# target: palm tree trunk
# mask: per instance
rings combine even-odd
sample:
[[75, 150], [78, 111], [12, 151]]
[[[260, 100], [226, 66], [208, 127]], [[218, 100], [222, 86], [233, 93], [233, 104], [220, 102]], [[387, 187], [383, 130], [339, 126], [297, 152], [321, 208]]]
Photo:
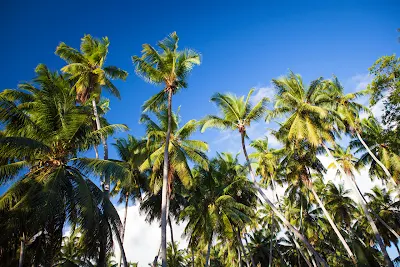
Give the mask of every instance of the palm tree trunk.
[[385, 174], [389, 177], [396, 187], [396, 185], [397, 185], [395, 180], [393, 178], [389, 171], [386, 167], [372, 152], [364, 141], [360, 135], [358, 131], [356, 131], [356, 134], [358, 138], [364, 147], [370, 155], [380, 167], [384, 170]]
[[[92, 101], [93, 111], [95, 118], [97, 131], [101, 129], [101, 126], [99, 116], [97, 111], [97, 107], [95, 99], [93, 97]], [[108, 174], [105, 174], [104, 185], [104, 192], [106, 197], [109, 198], [110, 178]], [[101, 134], [101, 139], [103, 144], [103, 148], [104, 152], [103, 157], [104, 160], [108, 160], [108, 147], [107, 142], [104, 136], [102, 135]]]
[[116, 236], [117, 241], [121, 250], [121, 254], [123, 261], [124, 267], [128, 267], [130, 265], [128, 265], [124, 249], [123, 244], [123, 243], [119, 234], [117, 230], [118, 228], [114, 225], [116, 232], [115, 236]]
[[357, 190], [357, 186], [355, 181], [353, 179], [349, 179], [349, 178], [338, 163], [331, 153], [328, 147], [323, 143], [322, 145], [329, 156], [334, 162], [336, 166], [340, 172], [342, 176], [349, 180], [356, 190], [358, 194], [357, 195], [359, 199], [360, 204], [373, 231], [377, 242], [384, 257], [386, 264], [390, 267], [394, 267], [394, 266], [388, 255], [386, 248], [384, 244], [381, 236], [379, 233], [375, 223], [372, 218], [369, 212], [366, 204], [364, 201], [362, 194]]
[[[122, 243], [123, 245], [125, 233], [126, 227], [127, 214], [129, 201], [129, 196], [128, 192], [125, 196], [125, 209], [123, 225], [122, 233], [121, 238]], [[117, 266], [121, 266], [122, 257], [122, 253], [121, 252], [120, 260], [119, 261], [119, 265]]]
[[172, 89], [168, 89], [168, 126], [166, 136], [164, 155], [163, 177], [162, 192], [161, 216], [161, 249], [162, 267], [167, 267], [167, 241], [166, 236], [167, 218], [168, 184], [168, 168], [169, 164], [168, 151], [169, 144], [171, 131], [172, 109]]
[[171, 241], [173, 245], [173, 248], [175, 254], [176, 252], [176, 251], [174, 239], [173, 230], [170, 216], [169, 215], [168, 213], [168, 222], [170, 230], [171, 237]]
[[[306, 262], [306, 263], [309, 267], [313, 267], [313, 266], [306, 256], [303, 252], [300, 246], [294, 237], [292, 237], [296, 247], [298, 251], [303, 258]], [[298, 259], [299, 261], [299, 266], [301, 266], [300, 261], [300, 259]]]
[[318, 261], [320, 263], [324, 266], [328, 267], [327, 263], [312, 246], [309, 242], [298, 230], [293, 227], [290, 223], [268, 198], [258, 184], [255, 178], [255, 176], [251, 167], [249, 158], [246, 150], [245, 141], [245, 132], [241, 132], [242, 146], [243, 150], [248, 166], [250, 174], [252, 178], [254, 188], [255, 188], [262, 197], [264, 200], [271, 208], [278, 217], [288, 229], [296, 235], [296, 237], [300, 239], [310, 251], [311, 251]]
[[23, 232], [23, 235], [21, 239], [20, 249], [19, 264], [18, 266], [21, 267], [23, 267], [24, 256], [25, 252], [25, 236]]
[[193, 247], [191, 247], [191, 253], [192, 263], [192, 267], [196, 266], [195, 265], [195, 262], [194, 251]]
[[95, 157], [97, 159], [99, 159], [99, 154], [97, 145], [94, 145]]
[[247, 239], [246, 234], [247, 234], [245, 230], [244, 238], [246, 243], [246, 246], [248, 249], [249, 256], [251, 260], [252, 266], [252, 267], [256, 267], [256, 265], [252, 254], [251, 253], [250, 248], [249, 248]]
[[245, 251], [242, 240], [240, 236], [240, 231], [238, 228], [237, 234], [236, 232], [238, 242], [239, 242], [241, 253], [243, 254], [243, 258], [245, 259], [247, 267], [248, 266], [250, 266], [249, 263], [248, 259], [247, 259]]
[[269, 262], [268, 266], [271, 267], [272, 267], [272, 260], [273, 244], [273, 229], [274, 224], [272, 221], [271, 228], [271, 236], [270, 240], [269, 255]]
[[[371, 208], [369, 207], [371, 212], [378, 220], [381, 223], [399, 240], [400, 240], [400, 235], [390, 226]], [[354, 182], [357, 189], [359, 193], [360, 194], [367, 205], [368, 207], [368, 203], [360, 189], [356, 183]]]
[[312, 184], [310, 185], [310, 189], [318, 203], [322, 210], [325, 216], [328, 220], [333, 229], [341, 242], [346, 250], [351, 259], [355, 265], [356, 266], [357, 266], [357, 262], [355, 257], [347, 243], [343, 237], [335, 224], [332, 219], [330, 215], [326, 209], [324, 205], [316, 192]]
[[213, 232], [212, 231], [210, 238], [207, 251], [206, 260], [205, 267], [208, 267], [210, 263], [209, 264], [210, 259], [210, 255], [212, 243], [213, 236]]

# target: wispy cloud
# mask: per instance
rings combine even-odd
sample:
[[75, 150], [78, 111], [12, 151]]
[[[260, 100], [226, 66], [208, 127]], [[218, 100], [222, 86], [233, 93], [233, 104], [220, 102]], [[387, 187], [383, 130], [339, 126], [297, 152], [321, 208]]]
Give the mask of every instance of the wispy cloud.
[[253, 93], [253, 95], [250, 100], [253, 105], [257, 104], [262, 98], [266, 97], [268, 97], [272, 102], [275, 94], [275, 89], [271, 86], [267, 86], [265, 87], [255, 87], [255, 93]]
[[372, 81], [373, 77], [367, 73], [365, 74], [358, 74], [353, 76], [349, 79], [343, 84], [346, 92], [354, 92], [366, 89], [369, 83]]

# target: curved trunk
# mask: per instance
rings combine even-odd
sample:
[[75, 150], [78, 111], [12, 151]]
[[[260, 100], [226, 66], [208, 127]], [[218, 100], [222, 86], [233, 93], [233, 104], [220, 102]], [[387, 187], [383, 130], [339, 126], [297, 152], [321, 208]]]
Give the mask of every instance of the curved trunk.
[[20, 249], [19, 264], [18, 266], [21, 267], [23, 267], [24, 256], [25, 252], [25, 235], [23, 234], [21, 241]]
[[207, 251], [206, 260], [205, 267], [208, 267], [210, 263], [209, 264], [210, 259], [210, 255], [212, 243], [213, 236], [213, 232], [212, 231], [210, 238]]
[[[129, 201], [129, 194], [126, 194], [125, 197], [125, 209], [123, 225], [122, 233], [121, 238], [122, 243], [123, 245], [125, 233], [126, 227], [127, 214]], [[117, 266], [121, 266], [122, 257], [122, 253], [121, 252], [120, 260], [119, 261], [119, 265]]]
[[309, 242], [298, 230], [293, 227], [290, 223], [268, 198], [264, 193], [258, 184], [255, 178], [255, 176], [251, 167], [249, 158], [246, 150], [244, 137], [245, 139], [245, 132], [241, 132], [242, 146], [245, 157], [248, 164], [249, 171], [252, 178], [254, 188], [255, 188], [262, 197], [266, 203], [270, 206], [273, 211], [288, 229], [298, 238], [299, 238], [312, 253], [314, 255], [318, 262], [327, 267], [328, 266], [326, 262], [312, 246]]
[[167, 267], [167, 244], [166, 235], [167, 219], [167, 215], [168, 181], [168, 168], [169, 164], [168, 151], [170, 136], [171, 132], [172, 108], [172, 91], [170, 88], [168, 91], [168, 125], [165, 144], [164, 155], [163, 177], [162, 192], [161, 216], [161, 249], [162, 267]]
[[383, 169], [385, 173], [391, 180], [394, 184], [395, 186], [397, 185], [395, 180], [393, 178], [389, 171], [386, 167], [372, 152], [362, 138], [358, 132], [357, 130], [356, 133], [356, 134], [358, 138], [362, 144], [369, 154], [379, 166]]
[[357, 189], [358, 187], [353, 179], [349, 179], [349, 178], [345, 173], [341, 167], [331, 153], [328, 147], [327, 148], [325, 144], [321, 144], [329, 156], [334, 162], [336, 166], [340, 172], [342, 176], [349, 180], [356, 190], [354, 190], [358, 193], [357, 195], [359, 199], [359, 202], [374, 233], [376, 241], [377, 242], [384, 257], [386, 264], [390, 267], [394, 267], [394, 266], [388, 255], [386, 248], [383, 242], [382, 238], [379, 233], [375, 223], [372, 218], [364, 201], [362, 194]]
[[322, 209], [325, 216], [328, 220], [333, 229], [344, 247], [346, 250], [351, 259], [355, 265], [356, 266], [357, 266], [357, 262], [355, 257], [347, 243], [336, 226], [327, 210], [326, 210], [324, 205], [316, 192], [312, 184], [310, 185], [310, 189], [318, 203], [321, 208]]
[[[124, 265], [122, 266], [127, 267], [129, 266], [127, 262], [123, 245], [123, 241], [122, 243], [121, 238], [118, 232], [118, 230], [115, 235], [118, 243], [121, 250], [121, 253]], [[115, 229], [117, 229], [116, 226]]]

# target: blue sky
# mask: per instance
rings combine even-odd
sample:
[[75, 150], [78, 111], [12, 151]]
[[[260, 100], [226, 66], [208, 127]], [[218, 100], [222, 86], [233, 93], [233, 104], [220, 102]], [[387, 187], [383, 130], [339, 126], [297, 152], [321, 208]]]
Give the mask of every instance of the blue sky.
[[[97, 37], [108, 36], [111, 41], [107, 63], [121, 67], [130, 73], [126, 82], [115, 82], [122, 94], [122, 100], [111, 97], [111, 110], [107, 116], [111, 123], [125, 123], [131, 128], [130, 133], [139, 136], [143, 134], [143, 127], [138, 124], [142, 103], [160, 89], [146, 83], [135, 75], [130, 56], [140, 54], [142, 43], [153, 44], [175, 30], [181, 38], [180, 47], [191, 47], [202, 53], [202, 64], [194, 69], [189, 81], [189, 87], [174, 99], [174, 109], [180, 105], [183, 122], [193, 118], [198, 119], [209, 113], [216, 113], [216, 108], [208, 101], [213, 93], [230, 91], [240, 95], [246, 94], [251, 87], [269, 87], [271, 79], [286, 73], [290, 69], [302, 75], [307, 82], [320, 76], [329, 77], [335, 73], [343, 83], [355, 76], [367, 73], [367, 69], [378, 57], [400, 51], [400, 46], [397, 41], [398, 33], [400, 4], [396, 1], [331, 1], [308, 2], [304, 1], [250, 1], [245, 4], [241, 1], [198, 1], [192, 4], [187, 1], [165, 1], [149, 4], [145, 1], [65, 1], [2, 1], [0, 8], [2, 47], [0, 52], [2, 75], [1, 88], [15, 88], [18, 82], [31, 79], [34, 75], [33, 70], [38, 63], [44, 63], [54, 70], [60, 69], [64, 63], [54, 53], [56, 47], [61, 41], [78, 48], [82, 36], [86, 33]], [[194, 136], [212, 142], [218, 132], [212, 131]], [[210, 143], [211, 151], [223, 150], [223, 147], [215, 147]]]
[[[0, 88], [15, 88], [18, 83], [33, 78], [35, 65], [44, 63], [54, 70], [60, 69], [65, 63], [54, 54], [56, 46], [62, 41], [78, 49], [82, 35], [89, 34], [98, 37], [108, 36], [111, 41], [107, 64], [118, 66], [130, 72], [126, 82], [115, 82], [122, 95], [122, 100], [111, 97], [111, 109], [107, 116], [111, 123], [126, 123], [130, 128], [130, 134], [141, 136], [145, 130], [138, 124], [142, 103], [160, 89], [146, 83], [135, 75], [131, 55], [139, 55], [143, 43], [154, 44], [175, 30], [181, 38], [180, 46], [193, 48], [202, 54], [202, 64], [194, 69], [189, 79], [189, 87], [174, 98], [173, 103], [175, 111], [179, 105], [183, 123], [191, 119], [199, 119], [208, 114], [218, 112], [209, 100], [213, 93], [230, 91], [240, 95], [246, 94], [250, 88], [255, 87], [259, 96], [272, 96], [270, 80], [286, 73], [289, 69], [302, 75], [307, 82], [320, 76], [329, 77], [333, 74], [337, 75], [350, 92], [368, 83], [367, 70], [381, 55], [399, 54], [400, 46], [397, 40], [400, 34], [395, 31], [400, 25], [400, 3], [395, 1], [232, 1], [168, 1], [152, 2], [144, 1], [4, 1], [0, 3], [1, 36], [0, 65], [2, 72]], [[210, 142], [211, 155], [216, 151], [235, 151], [239, 136], [210, 130], [204, 134], [196, 133], [194, 137]], [[264, 134], [268, 125], [260, 122], [251, 133], [253, 139]], [[117, 157], [112, 149], [110, 157]]]

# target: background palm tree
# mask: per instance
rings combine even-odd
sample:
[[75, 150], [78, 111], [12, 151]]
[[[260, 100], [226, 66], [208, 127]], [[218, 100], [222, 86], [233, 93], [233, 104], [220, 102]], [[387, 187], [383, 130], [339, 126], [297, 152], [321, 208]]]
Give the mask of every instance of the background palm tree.
[[[139, 76], [143, 77], [145, 81], [159, 85], [163, 84], [164, 88], [158, 93], [145, 102], [144, 106], [144, 110], [158, 110], [159, 106], [167, 100], [168, 112], [168, 119], [167, 130], [164, 143], [169, 144], [170, 140], [172, 117], [172, 96], [178, 92], [181, 88], [186, 88], [187, 84], [186, 79], [194, 65], [200, 65], [200, 55], [193, 50], [189, 49], [178, 51], [178, 44], [179, 38], [175, 31], [166, 38], [158, 43], [158, 47], [162, 50], [158, 52], [155, 48], [148, 44], [143, 44], [142, 57], [134, 56], [132, 58], [136, 72]], [[166, 236], [167, 214], [167, 202], [168, 170], [169, 164], [168, 151], [169, 147], [165, 145], [164, 152], [164, 159], [162, 197], [161, 236], [161, 244], [162, 266], [165, 267], [167, 264], [167, 256], [166, 252], [167, 246]]]
[[304, 237], [292, 226], [267, 197], [256, 181], [245, 146], [246, 127], [250, 126], [251, 122], [261, 118], [266, 113], [266, 106], [268, 99], [266, 98], [261, 99], [253, 108], [250, 103], [250, 97], [254, 91], [252, 88], [246, 98], [247, 99], [230, 94], [224, 94], [216, 93], [211, 99], [217, 106], [223, 115], [223, 118], [213, 115], [209, 115], [202, 120], [202, 127], [201, 131], [204, 132], [206, 128], [213, 127], [223, 129], [239, 130], [241, 137], [242, 148], [248, 165], [249, 171], [253, 181], [253, 185], [268, 205], [272, 208], [275, 213], [282, 221], [301, 241], [305, 243], [309, 250], [313, 252], [318, 261], [325, 266], [326, 263]]

